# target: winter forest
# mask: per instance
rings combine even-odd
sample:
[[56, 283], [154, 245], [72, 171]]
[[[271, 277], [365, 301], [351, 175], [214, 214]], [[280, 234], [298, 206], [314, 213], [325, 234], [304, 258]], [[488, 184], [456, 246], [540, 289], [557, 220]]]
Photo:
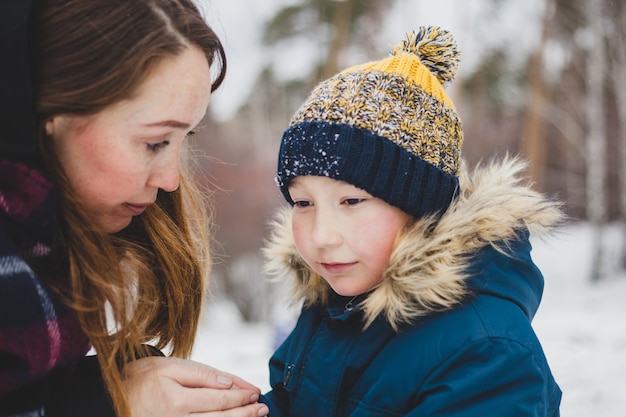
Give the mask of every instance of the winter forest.
[[[462, 156], [470, 166], [509, 153], [522, 153], [530, 162], [528, 174], [536, 188], [563, 202], [571, 227], [584, 227], [586, 269], [582, 278], [592, 288], [615, 276], [626, 278], [626, 113], [626, 0], [477, 0], [428, 2], [423, 0], [268, 0], [253, 2], [244, 0], [198, 1], [226, 46], [229, 70], [225, 84], [212, 98], [211, 111], [202, 131], [195, 137], [202, 154], [199, 175], [211, 192], [216, 226], [214, 248], [216, 256], [211, 288], [211, 300], [231, 300], [244, 323], [270, 323], [281, 304], [280, 293], [263, 274], [260, 253], [268, 222], [283, 201], [274, 182], [276, 156], [281, 135], [291, 116], [317, 82], [352, 64], [383, 57], [405, 32], [422, 25], [438, 25], [452, 31], [461, 49], [461, 67], [448, 91], [463, 120], [465, 142]], [[577, 254], [560, 251], [564, 263], [572, 261]]]
[[282, 201], [273, 179], [279, 141], [291, 115], [317, 82], [352, 64], [384, 56], [405, 32], [420, 24], [437, 24], [453, 32], [462, 51], [461, 68], [448, 90], [462, 118], [465, 139], [462, 157], [471, 165], [508, 153], [523, 153], [531, 162], [528, 174], [537, 188], [563, 202], [571, 222], [589, 222], [593, 227], [593, 265], [588, 280], [600, 280], [616, 271], [607, 271], [602, 235], [607, 226], [623, 225], [626, 234], [626, 139], [626, 3], [622, 0], [533, 0], [525, 3], [514, 0], [481, 0], [439, 2], [438, 6], [422, 0], [270, 0], [263, 2], [232, 1], [230, 5], [217, 1], [206, 6], [208, 16], [224, 40], [229, 59], [229, 78], [213, 100], [211, 117], [197, 140], [207, 157], [202, 159], [202, 176], [212, 193], [216, 224], [215, 290], [235, 299], [246, 319], [259, 321], [269, 312], [249, 299], [264, 286], [258, 254], [269, 219]]

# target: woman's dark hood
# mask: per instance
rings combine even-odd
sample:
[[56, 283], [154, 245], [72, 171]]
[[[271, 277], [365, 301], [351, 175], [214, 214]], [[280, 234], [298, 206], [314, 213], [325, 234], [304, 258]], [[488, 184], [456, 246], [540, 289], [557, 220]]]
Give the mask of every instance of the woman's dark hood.
[[34, 162], [37, 157], [37, 138], [36, 113], [30, 49], [32, 30], [31, 24], [32, 12], [39, 0], [1, 0], [0, 5], [0, 56], [2, 60], [0, 67], [0, 156], [7, 158], [30, 162]]

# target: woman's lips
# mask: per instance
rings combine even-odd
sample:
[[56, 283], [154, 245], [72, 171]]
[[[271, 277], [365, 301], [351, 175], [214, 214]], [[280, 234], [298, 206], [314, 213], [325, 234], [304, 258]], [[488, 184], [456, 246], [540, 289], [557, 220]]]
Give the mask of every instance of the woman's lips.
[[124, 206], [133, 216], [137, 216], [143, 213], [150, 204], [135, 204], [125, 203]]

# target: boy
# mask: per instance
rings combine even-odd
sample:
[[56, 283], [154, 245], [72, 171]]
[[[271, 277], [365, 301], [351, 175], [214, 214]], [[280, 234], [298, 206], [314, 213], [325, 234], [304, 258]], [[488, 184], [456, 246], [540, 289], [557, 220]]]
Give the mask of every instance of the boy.
[[296, 328], [270, 359], [270, 382], [273, 390], [261, 398], [270, 408], [270, 416], [464, 416], [558, 416], [561, 395], [530, 322], [538, 307], [544, 279], [530, 257], [529, 233], [546, 232], [558, 224], [562, 216], [558, 206], [519, 182], [524, 165], [518, 158], [507, 158], [470, 173], [460, 162], [462, 132], [459, 118], [442, 85], [455, 77], [459, 54], [451, 35], [437, 27], [424, 27], [408, 35], [386, 59], [352, 67], [319, 84], [293, 118], [283, 136], [278, 161], [277, 184], [291, 208], [278, 217], [265, 250], [270, 273], [292, 280], [294, 301], [305, 300]]

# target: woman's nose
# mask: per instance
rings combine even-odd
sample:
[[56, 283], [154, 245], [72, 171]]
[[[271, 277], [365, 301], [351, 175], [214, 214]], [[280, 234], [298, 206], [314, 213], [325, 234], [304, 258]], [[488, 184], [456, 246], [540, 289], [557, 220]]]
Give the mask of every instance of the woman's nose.
[[167, 192], [172, 192], [178, 189], [180, 182], [180, 166], [178, 158], [170, 158], [165, 163], [155, 167], [148, 181], [149, 186], [161, 189]]

